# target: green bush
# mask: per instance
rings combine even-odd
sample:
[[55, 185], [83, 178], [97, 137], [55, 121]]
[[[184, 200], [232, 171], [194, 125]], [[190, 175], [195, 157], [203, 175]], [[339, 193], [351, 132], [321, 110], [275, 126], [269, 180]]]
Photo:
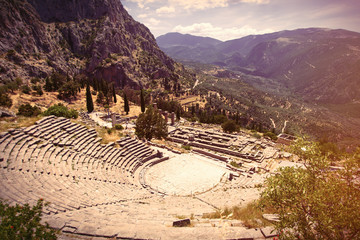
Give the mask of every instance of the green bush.
[[31, 90], [31, 89], [28, 85], [24, 85], [23, 87], [22, 85], [21, 91], [26, 94], [30, 94]]
[[30, 81], [32, 84], [36, 84], [40, 82], [40, 79], [37, 77], [35, 77], [30, 80]]
[[261, 135], [257, 133], [253, 133], [252, 136], [253, 137], [259, 139], [261, 138]]
[[32, 85], [32, 89], [34, 90], [37, 95], [42, 96], [43, 94], [42, 88], [41, 85]]
[[7, 92], [4, 92], [0, 91], [0, 106], [2, 106], [10, 108], [12, 105], [12, 100]]
[[22, 104], [18, 109], [18, 115], [26, 116], [27, 117], [36, 116], [42, 113], [40, 108], [36, 106], [32, 106], [28, 103], [26, 104]]
[[231, 160], [230, 165], [236, 168], [240, 168], [242, 164], [241, 163], [239, 164], [234, 161], [232, 161]]
[[186, 150], [191, 150], [191, 146], [187, 145], [182, 145], [181, 147]]
[[118, 130], [123, 130], [124, 129], [122, 125], [120, 124], [115, 124], [115, 129]]
[[234, 131], [238, 131], [239, 129], [240, 128], [236, 125], [235, 121], [231, 120], [227, 120], [226, 122], [221, 125], [224, 132], [229, 133], [233, 133]]
[[42, 210], [44, 203], [42, 199], [40, 199], [35, 206], [31, 207], [27, 204], [20, 206], [17, 204], [14, 206], [9, 206], [9, 204], [0, 201], [0, 239], [18, 240], [27, 239], [31, 240], [32, 239], [57, 239], [56, 232], [50, 228], [48, 224], [43, 225], [39, 222], [41, 221]]
[[264, 137], [268, 137], [272, 140], [276, 141], [277, 139], [277, 135], [275, 133], [271, 132], [267, 132], [263, 134]]
[[78, 113], [76, 110], [72, 109], [69, 110], [67, 107], [60, 103], [56, 105], [51, 106], [42, 114], [46, 116], [53, 115], [60, 117], [72, 118], [76, 119], [78, 117]]

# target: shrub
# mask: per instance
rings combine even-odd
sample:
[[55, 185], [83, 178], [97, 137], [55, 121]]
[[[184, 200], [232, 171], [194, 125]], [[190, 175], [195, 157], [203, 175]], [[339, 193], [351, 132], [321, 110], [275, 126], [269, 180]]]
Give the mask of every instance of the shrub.
[[0, 106], [2, 106], [10, 108], [12, 105], [12, 100], [8, 94], [9, 93], [5, 92], [0, 91]]
[[261, 135], [257, 134], [259, 133], [254, 133], [253, 132], [252, 137], [259, 139], [261, 138]]
[[36, 84], [40, 82], [40, 79], [37, 77], [35, 77], [30, 80], [30, 81], [32, 84]]
[[28, 103], [26, 104], [22, 104], [18, 109], [18, 115], [26, 116], [27, 117], [36, 116], [42, 113], [40, 108], [36, 106], [32, 106]]
[[123, 130], [124, 129], [122, 125], [120, 124], [115, 124], [115, 129], [118, 130]]
[[276, 141], [277, 139], [277, 135], [275, 133], [271, 132], [267, 132], [262, 135], [265, 137], [267, 137], [271, 139], [272, 140]]
[[42, 96], [43, 94], [42, 87], [39, 85], [32, 85], [32, 89], [34, 90], [37, 95]]
[[235, 121], [231, 120], [227, 120], [226, 122], [221, 125], [224, 132], [229, 133], [231, 133], [238, 130], [238, 126], [236, 125]]
[[240, 166], [242, 165], [235, 162], [235, 161], [231, 161], [230, 164], [232, 166], [236, 168], [242, 167]]
[[27, 204], [20, 206], [17, 204], [14, 206], [10, 206], [6, 203], [0, 202], [0, 239], [57, 239], [56, 234], [54, 230], [50, 228], [48, 224], [43, 225], [40, 223], [41, 219], [42, 211], [44, 204], [43, 200], [40, 199], [35, 206], [31, 207]]
[[72, 118], [76, 119], [78, 117], [78, 113], [76, 110], [72, 109], [69, 110], [67, 107], [60, 103], [56, 105], [51, 106], [42, 114], [46, 116], [53, 115], [60, 117]]
[[181, 147], [186, 150], [191, 150], [191, 146], [187, 145], [182, 145]]
[[31, 90], [31, 89], [28, 85], [24, 85], [23, 87], [22, 85], [21, 91], [26, 94], [30, 94]]

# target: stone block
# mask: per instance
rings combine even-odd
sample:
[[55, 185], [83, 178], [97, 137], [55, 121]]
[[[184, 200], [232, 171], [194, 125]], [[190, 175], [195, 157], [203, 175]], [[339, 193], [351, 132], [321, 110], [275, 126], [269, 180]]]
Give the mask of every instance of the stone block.
[[190, 219], [181, 219], [183, 220], [174, 221], [173, 223], [173, 227], [186, 227], [190, 225], [191, 224]]

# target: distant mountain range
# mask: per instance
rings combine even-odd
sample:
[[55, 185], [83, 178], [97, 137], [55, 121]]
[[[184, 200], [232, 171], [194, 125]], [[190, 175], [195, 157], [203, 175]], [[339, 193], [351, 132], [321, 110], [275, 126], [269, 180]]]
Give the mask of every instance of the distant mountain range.
[[316, 28], [290, 30], [261, 35], [253, 35], [224, 42], [211, 38], [200, 37], [175, 33], [169, 33], [156, 39], [160, 48], [172, 58], [182, 61], [190, 61], [217, 65], [229, 70], [259, 76], [270, 79], [288, 90], [293, 94], [308, 101], [315, 101], [321, 103], [343, 103], [360, 101], [360, 33], [340, 29], [336, 30]]

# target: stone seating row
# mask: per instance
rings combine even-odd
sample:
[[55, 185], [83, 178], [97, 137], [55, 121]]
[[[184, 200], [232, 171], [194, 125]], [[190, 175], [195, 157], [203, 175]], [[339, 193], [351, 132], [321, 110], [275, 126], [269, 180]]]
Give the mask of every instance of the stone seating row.
[[0, 182], [1, 188], [0, 197], [8, 200], [13, 203], [26, 204], [24, 203], [34, 204], [40, 197], [52, 204], [44, 208], [46, 213], [56, 213], [60, 211], [70, 211], [85, 207], [90, 207], [104, 204], [108, 204], [116, 202], [142, 198], [150, 195], [144, 189], [122, 184], [117, 184], [106, 182], [100, 182], [95, 180], [71, 178], [49, 175], [51, 174], [16, 171], [6, 169], [1, 169], [1, 175]]
[[[56, 213], [60, 211], [71, 211], [83, 207], [93, 206], [97, 204], [108, 204], [112, 202], [141, 198], [150, 193], [143, 189], [133, 174], [139, 167], [139, 160], [147, 157], [152, 154], [152, 150], [141, 142], [128, 138], [124, 148], [116, 148], [113, 143], [104, 145], [97, 142], [95, 131], [61, 118], [50, 116], [38, 121], [36, 125], [27, 128], [15, 129], [0, 135], [0, 167], [1, 176], [0, 183], [4, 190], [0, 192], [0, 197], [7, 199], [14, 203], [34, 203], [40, 197], [51, 202], [46, 211], [48, 213]], [[65, 140], [65, 144], [59, 144]]]

